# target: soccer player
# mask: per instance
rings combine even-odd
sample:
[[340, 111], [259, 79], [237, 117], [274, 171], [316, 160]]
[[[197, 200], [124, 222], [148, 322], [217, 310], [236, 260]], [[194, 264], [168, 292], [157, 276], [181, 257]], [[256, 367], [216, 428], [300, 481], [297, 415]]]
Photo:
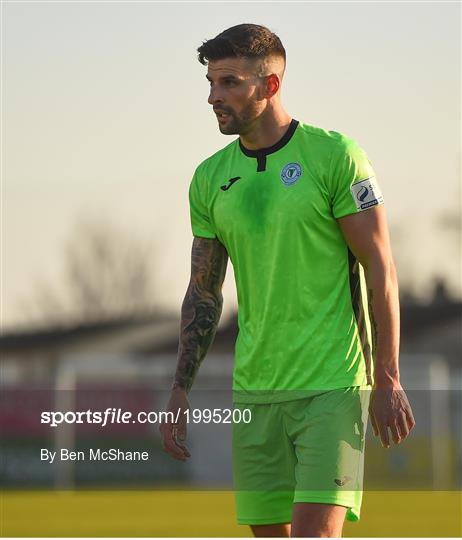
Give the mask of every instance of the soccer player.
[[[398, 288], [382, 196], [373, 169], [363, 149], [347, 135], [298, 121], [287, 114], [280, 101], [287, 54], [279, 38], [263, 25], [243, 24], [228, 29], [198, 47], [199, 61], [208, 67], [206, 77], [210, 84], [209, 104], [213, 107], [221, 134], [240, 136], [197, 166], [188, 191], [193, 236], [191, 278], [182, 307], [178, 363], [167, 409], [176, 413], [189, 408], [188, 394], [200, 364], [214, 338], [222, 309], [222, 288], [229, 257], [233, 264], [237, 288], [239, 333], [236, 343], [232, 401], [235, 408], [251, 410], [251, 423], [233, 422], [233, 469], [238, 523], [250, 525], [255, 536], [341, 536], [344, 520], [359, 520], [361, 507], [364, 440], [368, 416], [384, 447], [404, 441], [414, 425], [412, 410], [400, 382], [398, 358], [399, 340]], [[163, 448], [176, 459], [188, 460], [185, 417], [180, 415], [178, 423], [166, 422], [160, 426]]]

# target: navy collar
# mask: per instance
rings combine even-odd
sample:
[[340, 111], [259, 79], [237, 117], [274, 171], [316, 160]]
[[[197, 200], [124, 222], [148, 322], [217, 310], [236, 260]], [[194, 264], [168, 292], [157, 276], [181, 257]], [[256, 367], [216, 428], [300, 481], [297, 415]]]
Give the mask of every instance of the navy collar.
[[246, 148], [242, 143], [239, 137], [239, 146], [241, 150], [246, 156], [256, 158], [257, 160], [257, 172], [266, 171], [266, 156], [275, 152], [281, 149], [289, 142], [293, 135], [299, 123], [299, 121], [292, 119], [290, 124], [288, 128], [282, 138], [273, 145], [269, 147], [253, 150]]

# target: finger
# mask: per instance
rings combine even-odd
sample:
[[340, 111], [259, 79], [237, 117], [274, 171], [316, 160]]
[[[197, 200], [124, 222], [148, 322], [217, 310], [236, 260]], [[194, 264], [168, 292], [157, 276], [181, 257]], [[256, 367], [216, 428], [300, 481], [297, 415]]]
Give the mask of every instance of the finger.
[[188, 449], [184, 444], [184, 443], [186, 439], [186, 426], [181, 426], [183, 427], [177, 427], [177, 428], [176, 432], [173, 432], [173, 439], [175, 443], [185, 454], [188, 458], [191, 455]]
[[185, 447], [178, 440], [178, 424], [173, 424], [171, 432], [171, 439], [174, 445], [181, 450], [182, 453], [185, 454]]
[[386, 421], [382, 418], [378, 418], [376, 417], [378, 431], [379, 431], [381, 442], [383, 447], [388, 448], [390, 447], [390, 442], [388, 432], [388, 427]]
[[401, 436], [398, 424], [394, 419], [393, 421], [391, 421], [389, 426], [392, 437], [394, 444], [399, 444], [401, 441]]
[[415, 421], [411, 407], [409, 406], [405, 411], [407, 419], [407, 423], [409, 431], [413, 429], [416, 423], [415, 422]]
[[165, 451], [170, 455], [176, 459], [180, 460], [185, 461], [187, 457], [183, 449], [176, 444], [175, 441], [171, 440], [164, 440], [163, 446]]
[[183, 452], [175, 443], [172, 437], [167, 433], [165, 433], [161, 440], [163, 449], [169, 454], [176, 459], [180, 459], [184, 458]]
[[412, 409], [406, 394], [403, 391], [403, 397], [402, 408], [407, 417], [407, 421], [408, 429], [411, 430], [415, 425], [415, 420], [413, 414]]
[[184, 449], [176, 443], [174, 436], [174, 426], [170, 424], [169, 429], [167, 427], [163, 429], [162, 443], [164, 450], [175, 458], [180, 459], [184, 461], [190, 455], [186, 456]]
[[188, 448], [183, 444], [176, 439], [174, 439], [174, 441], [177, 447], [180, 448], [186, 457], [190, 457], [191, 455]]
[[409, 435], [409, 430], [407, 422], [406, 414], [403, 412], [401, 412], [397, 420], [398, 426], [400, 433], [402, 441], [403, 440]]

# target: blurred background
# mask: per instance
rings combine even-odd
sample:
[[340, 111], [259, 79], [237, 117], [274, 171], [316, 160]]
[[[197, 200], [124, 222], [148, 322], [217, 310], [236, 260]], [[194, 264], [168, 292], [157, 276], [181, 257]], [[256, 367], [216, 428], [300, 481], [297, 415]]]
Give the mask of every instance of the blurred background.
[[[207, 97], [206, 68], [197, 63], [195, 51], [202, 41], [237, 23], [250, 22], [268, 26], [280, 36], [289, 57], [281, 96], [289, 114], [306, 123], [348, 134], [366, 150], [384, 194], [400, 283], [402, 318], [402, 378], [414, 407], [417, 425], [412, 437], [400, 447], [384, 451], [368, 432], [363, 514], [359, 524], [346, 524], [346, 536], [458, 536], [462, 531], [460, 490], [462, 482], [462, 328], [460, 136], [460, 4], [450, 2], [164, 3], [95, 2], [9, 2], [1, 4], [2, 52], [1, 321], [0, 471], [4, 535], [123, 536], [247, 536], [249, 529], [235, 525], [231, 478], [229, 425], [191, 425], [188, 441], [194, 457], [186, 464], [175, 462], [162, 452], [156, 426], [131, 426], [103, 432], [87, 427], [51, 429], [38, 423], [39, 411], [116, 407], [132, 410], [162, 410], [176, 365], [180, 307], [189, 280], [191, 237], [187, 192], [195, 166], [233, 139], [220, 134]], [[215, 341], [202, 367], [190, 397], [193, 408], [229, 407], [237, 306], [233, 272], [229, 264], [224, 290], [224, 310]], [[91, 447], [151, 448], [152, 458], [148, 463], [47, 465], [39, 461], [40, 447], [57, 448], [64, 444], [78, 449]]]

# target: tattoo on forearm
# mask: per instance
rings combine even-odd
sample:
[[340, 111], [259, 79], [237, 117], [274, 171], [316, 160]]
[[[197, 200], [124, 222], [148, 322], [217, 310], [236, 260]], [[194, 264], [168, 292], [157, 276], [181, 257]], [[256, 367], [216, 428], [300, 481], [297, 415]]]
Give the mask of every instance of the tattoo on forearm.
[[378, 341], [378, 326], [374, 316], [373, 305], [373, 292], [370, 287], [368, 290], [368, 301], [369, 315], [371, 323], [372, 337], [372, 349], [374, 354], [375, 354]]
[[218, 240], [201, 238], [194, 238], [192, 252], [191, 280], [182, 305], [181, 316], [181, 327], [178, 354], [178, 363], [175, 378], [175, 384], [184, 388], [189, 392], [200, 365], [214, 339], [221, 314], [223, 305], [222, 286], [226, 271], [228, 255], [224, 247]]

